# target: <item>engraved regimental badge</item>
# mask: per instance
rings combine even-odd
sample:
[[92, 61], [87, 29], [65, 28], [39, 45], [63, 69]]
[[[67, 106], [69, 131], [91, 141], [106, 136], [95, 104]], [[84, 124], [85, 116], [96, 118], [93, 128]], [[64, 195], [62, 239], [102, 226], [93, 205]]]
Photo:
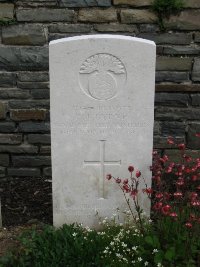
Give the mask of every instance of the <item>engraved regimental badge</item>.
[[85, 94], [97, 100], [107, 100], [111, 99], [116, 96], [122, 90], [124, 85], [126, 81], [126, 71], [125, 67], [121, 61], [116, 57], [110, 54], [101, 53], [92, 56], [86, 59], [81, 66], [79, 72], [80, 84], [82, 89]]

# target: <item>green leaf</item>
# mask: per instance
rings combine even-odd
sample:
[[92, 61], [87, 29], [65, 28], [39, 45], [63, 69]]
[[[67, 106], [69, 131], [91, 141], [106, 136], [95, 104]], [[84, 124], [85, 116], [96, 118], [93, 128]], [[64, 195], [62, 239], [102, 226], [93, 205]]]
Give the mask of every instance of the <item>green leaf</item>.
[[169, 248], [165, 254], [165, 259], [166, 259], [170, 261], [175, 258], [176, 254], [175, 249], [176, 248], [173, 247]]

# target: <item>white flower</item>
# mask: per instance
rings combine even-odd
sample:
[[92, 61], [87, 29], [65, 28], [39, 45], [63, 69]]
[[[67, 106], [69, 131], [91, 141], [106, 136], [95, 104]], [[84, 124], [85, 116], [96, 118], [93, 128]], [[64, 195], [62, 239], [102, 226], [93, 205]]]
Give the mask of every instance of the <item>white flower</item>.
[[153, 249], [152, 255], [153, 254], [158, 252], [158, 250], [157, 249]]
[[127, 243], [126, 245], [123, 241], [121, 244], [122, 244], [122, 247], [127, 247]]
[[115, 243], [113, 241], [109, 244], [112, 246], [114, 246]]
[[146, 266], [149, 264], [147, 261], [143, 264]]
[[74, 232], [74, 233], [71, 235], [75, 237], [75, 236], [78, 234]]
[[137, 246], [135, 246], [133, 247], [131, 248], [136, 251], [137, 250]]
[[159, 263], [158, 262], [157, 267], [162, 267], [162, 265], [163, 264]]
[[150, 219], [149, 218], [149, 223], [152, 223], [154, 221]]
[[138, 257], [138, 261], [141, 262], [142, 260], [142, 258], [140, 257]]

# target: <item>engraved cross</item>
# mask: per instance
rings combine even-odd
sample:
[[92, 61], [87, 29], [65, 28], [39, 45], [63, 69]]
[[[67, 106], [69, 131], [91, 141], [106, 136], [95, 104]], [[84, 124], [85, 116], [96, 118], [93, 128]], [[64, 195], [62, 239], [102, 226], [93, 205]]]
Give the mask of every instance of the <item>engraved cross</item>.
[[106, 161], [105, 158], [105, 146], [106, 140], [100, 140], [100, 160], [98, 161], [84, 161], [84, 165], [99, 165], [100, 167], [100, 174], [99, 185], [99, 189], [100, 197], [103, 198], [104, 198], [104, 188], [105, 170], [105, 166], [108, 165], [121, 165], [121, 160], [115, 161]]

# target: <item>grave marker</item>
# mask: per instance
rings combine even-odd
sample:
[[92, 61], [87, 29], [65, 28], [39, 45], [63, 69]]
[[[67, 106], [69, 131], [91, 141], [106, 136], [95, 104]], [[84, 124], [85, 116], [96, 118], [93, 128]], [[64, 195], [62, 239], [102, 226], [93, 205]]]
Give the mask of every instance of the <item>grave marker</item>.
[[[50, 42], [50, 68], [51, 114], [52, 162], [53, 188], [53, 214], [55, 226], [60, 226], [64, 223], [82, 223], [86, 226], [97, 227], [99, 221], [95, 215], [96, 211], [103, 217], [111, 217], [116, 208], [125, 209], [126, 205], [122, 192], [118, 189], [117, 185], [105, 179], [106, 174], [111, 173], [114, 177], [128, 178], [129, 174], [127, 169], [130, 164], [141, 170], [147, 180], [148, 187], [151, 182], [151, 175], [150, 170], [153, 139], [153, 119], [155, 76], [155, 60], [156, 50], [154, 42], [126, 36], [110, 35], [89, 35], [66, 38]], [[141, 204], [144, 210], [149, 214], [149, 200], [141, 194]]]

